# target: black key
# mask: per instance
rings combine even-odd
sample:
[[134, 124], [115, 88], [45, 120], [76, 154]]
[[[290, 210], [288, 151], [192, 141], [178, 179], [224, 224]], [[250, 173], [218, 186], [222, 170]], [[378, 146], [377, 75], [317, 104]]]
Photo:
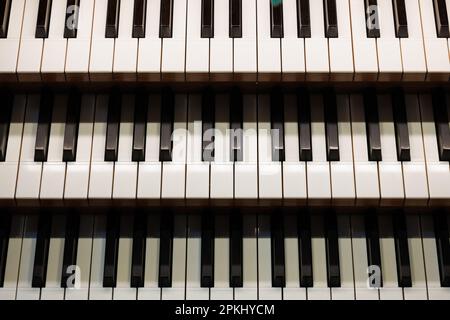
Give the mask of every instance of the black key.
[[120, 5], [120, 0], [108, 0], [107, 11], [106, 21], [105, 32], [105, 38], [116, 38], [118, 37], [119, 27]]
[[445, 92], [440, 89], [438, 89], [433, 92], [432, 97], [432, 101], [436, 134], [438, 146], [439, 156], [440, 161], [450, 161], [450, 131]]
[[283, 95], [280, 90], [276, 89], [271, 93], [271, 129], [272, 151], [272, 161], [285, 161], [285, 151], [284, 144], [285, 146], [284, 123], [284, 102]]
[[204, 38], [213, 38], [214, 36], [214, 0], [202, 0], [201, 7], [202, 12], [201, 19], [201, 37]]
[[380, 36], [380, 31], [378, 13], [378, 7], [377, 0], [364, 0], [365, 9], [366, 32], [368, 38], [379, 38]]
[[172, 265], [173, 243], [173, 222], [174, 224], [173, 214], [169, 211], [163, 211], [161, 217], [160, 231], [159, 272], [158, 286], [162, 288], [165, 287], [172, 287]]
[[52, 217], [50, 212], [42, 212], [39, 219], [36, 242], [34, 262], [33, 270], [32, 283], [32, 288], [40, 288], [45, 287], [46, 281], [49, 248], [52, 222]]
[[366, 131], [368, 156], [369, 161], [382, 161], [381, 143], [379, 121], [378, 109], [377, 100], [377, 96], [374, 90], [366, 90], [363, 95], [364, 105], [366, 127]]
[[37, 19], [36, 25], [35, 38], [48, 38], [48, 34], [50, 25], [51, 10], [52, 4], [52, 0], [39, 0], [39, 3]]
[[339, 161], [340, 158], [339, 153], [338, 125], [336, 97], [334, 92], [332, 90], [328, 90], [324, 96], [324, 110], [326, 135], [327, 155], [327, 161]]
[[325, 225], [326, 245], [327, 267], [327, 277], [328, 287], [341, 287], [340, 273], [339, 252], [337, 218], [335, 213], [332, 209], [325, 213]]
[[103, 287], [116, 287], [117, 275], [118, 253], [119, 246], [120, 228], [120, 216], [118, 212], [112, 212], [107, 216], [106, 232], [105, 255], [104, 264], [103, 283]]
[[5, 274], [6, 264], [8, 249], [9, 240], [11, 228], [11, 218], [10, 214], [6, 213], [2, 213], [0, 217], [0, 288], [4, 286], [4, 278]]
[[160, 18], [159, 37], [162, 38], [171, 38], [172, 36], [173, 14], [173, 0], [161, 0], [160, 14]]
[[311, 36], [310, 12], [309, 0], [297, 0], [297, 29], [298, 37], [301, 38], [310, 38]]
[[65, 131], [63, 153], [63, 161], [67, 162], [71, 162], [76, 160], [78, 133], [80, 118], [81, 98], [81, 94], [75, 91], [70, 94], [66, 117]]
[[4, 162], [6, 157], [7, 147], [11, 117], [12, 110], [13, 104], [13, 95], [9, 93], [5, 93], [0, 96], [1, 101], [0, 120], [0, 162]]
[[298, 238], [299, 260], [300, 287], [312, 287], [313, 285], [312, 253], [311, 238], [311, 226], [310, 217], [308, 212], [301, 212], [298, 216]]
[[146, 246], [147, 224], [147, 215], [142, 212], [136, 212], [134, 219], [133, 240], [132, 255], [131, 278], [130, 283], [132, 288], [144, 287], [145, 263]]
[[78, 24], [79, 14], [80, 4], [80, 0], [67, 0], [66, 11], [66, 17], [65, 21], [66, 21], [64, 29], [64, 38], [76, 38], [77, 36]]
[[117, 161], [118, 151], [118, 144], [120, 127], [121, 107], [121, 95], [115, 92], [109, 96], [108, 111], [107, 127], [105, 149], [105, 161]]
[[231, 136], [230, 146], [231, 150], [230, 153], [231, 157], [230, 161], [243, 161], [243, 100], [242, 93], [237, 88], [233, 88], [231, 95], [230, 114], [231, 131], [230, 138]]
[[[378, 219], [375, 211], [371, 211], [366, 212], [365, 219], [365, 231], [367, 252], [368, 262], [368, 266], [377, 266], [381, 269], [382, 265], [381, 265], [380, 242], [379, 232], [378, 225]], [[380, 279], [380, 285], [382, 288], [382, 276]]]
[[61, 281], [61, 287], [64, 288], [70, 287], [74, 288], [74, 283], [69, 284], [67, 283], [70, 276], [73, 275], [74, 270], [71, 270], [70, 266], [75, 266], [77, 261], [78, 240], [79, 236], [80, 221], [80, 217], [78, 213], [73, 212], [67, 216], [66, 225], [64, 248], [63, 263]]
[[312, 154], [311, 131], [311, 121], [310, 102], [310, 98], [309, 94], [306, 90], [300, 89], [297, 94], [298, 114], [298, 121], [299, 143], [299, 153], [300, 161], [312, 161]]
[[280, 211], [275, 211], [271, 216], [271, 253], [272, 275], [272, 287], [285, 287], [286, 283], [285, 274], [285, 259], [284, 236], [284, 224], [283, 213]]
[[408, 34], [407, 17], [406, 13], [405, 0], [393, 0], [392, 3], [393, 5], [394, 21], [396, 37], [399, 38], [408, 38]]
[[406, 108], [404, 95], [401, 90], [396, 90], [392, 96], [392, 103], [394, 120], [395, 128], [397, 151], [397, 155], [398, 161], [410, 161], [410, 146], [408, 126], [406, 112]]
[[214, 212], [208, 210], [202, 215], [201, 236], [201, 287], [205, 287], [209, 288], [214, 287], [214, 239], [215, 235], [214, 228]]
[[450, 36], [448, 17], [446, 4], [446, 0], [433, 0], [433, 4], [435, 20], [437, 36], [439, 38], [449, 38]]
[[407, 232], [405, 218], [404, 213], [396, 211], [398, 212], [394, 212], [393, 219], [393, 224], [395, 245], [397, 268], [397, 274], [399, 287], [410, 287], [412, 286], [410, 262], [408, 244]]
[[169, 89], [165, 89], [162, 93], [162, 103], [161, 116], [160, 139], [160, 153], [159, 157], [160, 161], [172, 161], [172, 149], [173, 145], [172, 136], [174, 120], [174, 97], [173, 92]]
[[47, 161], [49, 139], [54, 99], [53, 94], [47, 91], [44, 91], [41, 96], [40, 102], [39, 117], [36, 137], [35, 148], [34, 161], [39, 162], [43, 162]]
[[325, 37], [328, 38], [337, 38], [338, 36], [337, 12], [336, 5], [336, 0], [324, 0], [323, 5], [324, 3], [324, 15], [325, 33]]
[[213, 93], [209, 88], [202, 94], [202, 161], [214, 161], [215, 152], [214, 147], [215, 147], [214, 142], [215, 138], [214, 137], [215, 110], [215, 97]]
[[240, 211], [236, 210], [230, 215], [230, 287], [243, 287], [243, 235], [242, 216]]
[[9, 23], [10, 13], [12, 0], [4, 0], [0, 2], [0, 38], [7, 38], [8, 29]]
[[270, 11], [271, 33], [271, 38], [283, 38], [284, 34], [283, 29], [283, 4], [281, 0], [269, 0], [270, 2]]
[[136, 96], [135, 105], [134, 117], [133, 140], [132, 161], [138, 162], [139, 161], [145, 161], [145, 155], [147, 124], [148, 95], [144, 93], [140, 93]]
[[242, 0], [229, 0], [229, 37], [232, 38], [241, 38], [242, 36]]
[[450, 254], [449, 231], [447, 217], [445, 213], [439, 211], [433, 214], [436, 245], [439, 268], [441, 287], [450, 287]]
[[145, 36], [146, 19], [147, 5], [147, 1], [145, 0], [134, 0], [133, 26], [132, 33], [132, 37], [135, 38], [144, 38]]

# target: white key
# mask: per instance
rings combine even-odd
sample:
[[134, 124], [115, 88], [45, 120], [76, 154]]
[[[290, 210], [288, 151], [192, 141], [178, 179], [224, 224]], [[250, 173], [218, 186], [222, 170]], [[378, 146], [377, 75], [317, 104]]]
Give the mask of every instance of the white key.
[[338, 132], [339, 144], [340, 162], [330, 162], [331, 186], [332, 196], [334, 200], [343, 199], [355, 199], [354, 171], [353, 164], [353, 151], [352, 144], [351, 123], [350, 114], [349, 95], [337, 95], [336, 99], [337, 105]]
[[380, 243], [381, 268], [382, 276], [382, 286], [379, 290], [380, 300], [403, 300], [403, 291], [398, 285], [397, 270], [396, 255], [395, 242], [393, 233], [392, 216], [380, 214], [378, 217], [378, 223]]
[[257, 10], [256, 14], [257, 20], [257, 37], [258, 41], [257, 45], [258, 63], [258, 79], [259, 81], [280, 79], [281, 71], [281, 65], [280, 38], [271, 38], [271, 21], [270, 17], [271, 13], [270, 9], [271, 5], [271, 2], [263, 0], [257, 0]]
[[323, 225], [323, 216], [315, 215], [311, 215], [311, 243], [312, 257], [313, 279], [313, 288], [307, 288], [307, 300], [331, 300], [331, 291], [328, 287], [327, 281], [326, 242], [324, 235]]
[[114, 48], [113, 70], [115, 77], [121, 80], [136, 80], [138, 49], [138, 38], [132, 38], [133, 19], [134, 5], [134, 1], [121, 1], [120, 5], [119, 22], [118, 37], [115, 41]]
[[157, 0], [149, 0], [147, 3], [145, 38], [140, 38], [138, 42], [137, 70], [139, 78], [145, 80], [160, 80], [161, 62], [161, 50], [162, 42], [159, 36], [159, 18], [154, 18], [154, 13], [160, 13], [160, 5], [161, 1]]
[[148, 219], [146, 245], [145, 262], [144, 288], [138, 288], [137, 299], [140, 300], [161, 300], [161, 290], [158, 286], [159, 260], [160, 236], [160, 220], [158, 215], [150, 215]]
[[52, 226], [50, 242], [48, 252], [48, 262], [45, 288], [41, 288], [41, 300], [64, 300], [64, 288], [61, 287], [61, 281], [63, 262], [65, 239], [64, 233], [66, 225], [66, 217], [62, 214], [53, 215], [52, 222]]
[[51, 15], [48, 38], [45, 39], [43, 47], [42, 58], [41, 73], [48, 75], [49, 79], [65, 80], [64, 73], [66, 59], [67, 39], [64, 38], [64, 31], [66, 20], [66, 9], [67, 2], [63, 1], [55, 1], [51, 7]]
[[168, 80], [185, 80], [185, 61], [186, 31], [186, 20], [187, 0], [182, 0], [173, 3], [173, 15], [172, 38], [162, 38], [162, 45], [161, 70], [163, 79]]
[[186, 198], [209, 198], [209, 176], [210, 178], [209, 162], [202, 162], [202, 139], [203, 135], [202, 126], [202, 96], [197, 94], [193, 94], [189, 96], [187, 132], [187, 154], [186, 177]]
[[100, 198], [111, 198], [112, 194], [113, 182], [114, 162], [105, 162], [105, 148], [107, 127], [108, 107], [108, 96], [104, 95], [97, 95], [96, 102], [95, 119], [92, 143], [91, 160], [88, 197], [91, 199]]
[[113, 288], [113, 300], [136, 300], [137, 296], [137, 288], [132, 288], [130, 283], [131, 277], [132, 256], [133, 240], [133, 216], [128, 212], [121, 214], [120, 229], [120, 233], [118, 254], [117, 275], [117, 283], [115, 288]]
[[382, 200], [398, 200], [404, 198], [403, 181], [402, 169], [401, 162], [397, 161], [397, 154], [394, 121], [393, 116], [393, 108], [390, 95], [377, 95], [378, 106], [380, 133], [382, 160], [379, 164], [378, 168], [379, 172], [380, 194]]
[[113, 288], [103, 288], [103, 281], [104, 265], [106, 245], [106, 232], [107, 218], [105, 214], [97, 214], [95, 218], [93, 235], [92, 252], [90, 276], [89, 289], [89, 300], [111, 300], [113, 296]]
[[145, 154], [145, 162], [139, 162], [138, 167], [137, 199], [145, 198], [155, 198], [159, 199], [161, 195], [161, 163], [159, 160], [160, 132], [161, 100], [160, 95], [149, 95], [149, 106], [147, 116], [146, 149]]
[[229, 3], [226, 1], [214, 1], [214, 38], [209, 39], [209, 63], [210, 79], [222, 81], [225, 80], [232, 80], [233, 74], [233, 39], [229, 37]]
[[285, 268], [286, 286], [283, 290], [283, 300], [306, 300], [306, 296], [307, 288], [300, 288], [299, 259], [298, 234], [297, 229], [297, 217], [293, 214], [285, 215], [284, 225], [285, 223], [285, 239], [284, 243], [285, 247]]
[[32, 288], [32, 282], [34, 263], [36, 243], [38, 223], [39, 216], [35, 215], [27, 215], [25, 220], [24, 233], [22, 243], [20, 263], [19, 274], [17, 286], [16, 300], [39, 300], [40, 296], [40, 288]]
[[39, 96], [35, 95], [29, 95], [27, 99], [27, 103], [22, 140], [21, 152], [16, 191], [16, 198], [23, 199], [37, 199], [39, 195], [41, 177], [42, 163], [38, 162], [34, 162], [34, 152], [39, 114]]
[[9, 129], [5, 161], [0, 164], [0, 175], [2, 178], [0, 181], [0, 198], [5, 199], [13, 199], [15, 195], [17, 178], [21, 148], [23, 130], [27, 99], [25, 95], [16, 95], [14, 98], [14, 103], [11, 115], [11, 121]]
[[40, 76], [42, 53], [44, 40], [40, 38], [35, 38], [36, 25], [39, 5], [40, 0], [27, 0], [25, 6], [23, 16], [23, 20], [20, 44], [20, 49], [17, 62], [17, 73], [19, 73], [19, 80], [21, 77], [21, 73], [26, 79], [40, 81]]
[[76, 161], [67, 163], [66, 168], [66, 180], [64, 192], [64, 199], [87, 199], [88, 195], [90, 168], [91, 155], [93, 139], [94, 123], [96, 96], [92, 95], [83, 95], [80, 110], [80, 121], [78, 131]]
[[422, 127], [420, 115], [419, 97], [414, 94], [405, 94], [405, 102], [408, 107], [406, 111], [410, 144], [411, 162], [402, 162], [403, 176], [403, 181], [406, 201], [409, 202], [425, 201], [429, 198], [427, 175], [425, 162], [424, 145], [422, 134]]
[[43, 163], [42, 172], [40, 194], [41, 199], [63, 199], [66, 170], [66, 166], [63, 161], [64, 137], [67, 108], [68, 99], [67, 95], [56, 95], [54, 99], [54, 105], [51, 124], [48, 149], [47, 162]]
[[429, 80], [440, 80], [447, 81], [449, 76], [450, 68], [448, 45], [446, 38], [437, 38], [436, 27], [434, 17], [434, 10], [432, 1], [419, 0], [420, 9], [423, 32], [423, 40], [427, 65], [427, 76]]
[[136, 196], [137, 172], [138, 167], [137, 162], [132, 162], [133, 137], [134, 127], [134, 104], [135, 100], [133, 95], [123, 95], [122, 100], [120, 130], [118, 146], [118, 158], [114, 165], [114, 169], [113, 198], [130, 199], [134, 199]]
[[364, 219], [363, 215], [352, 215], [351, 218], [352, 238], [353, 260], [353, 264], [355, 288], [355, 296], [356, 300], [379, 300], [379, 293], [378, 289], [369, 287], [368, 278], [369, 280], [368, 265], [367, 250], [365, 230]]
[[359, 0], [349, 0], [352, 32], [354, 63], [355, 80], [376, 80], [378, 72], [377, 47], [375, 38], [367, 38], [366, 28], [367, 24], [365, 10], [364, 2]]
[[230, 109], [229, 103], [230, 99], [229, 95], [225, 94], [217, 94], [215, 101], [215, 131], [214, 129], [215, 138], [214, 142], [215, 152], [214, 162], [211, 162], [210, 167], [210, 197], [214, 199], [232, 199], [233, 195], [234, 181], [233, 164], [230, 160]]
[[258, 186], [257, 179], [258, 179], [257, 166], [257, 103], [255, 95], [243, 95], [243, 162], [235, 162], [234, 175], [235, 173], [234, 186], [235, 198], [258, 198]]
[[352, 127], [353, 149], [355, 179], [356, 195], [357, 199], [379, 199], [379, 193], [378, 170], [376, 162], [369, 162], [368, 158], [367, 143], [366, 128], [364, 110], [362, 95], [352, 94], [350, 97], [350, 104]]
[[186, 270], [186, 300], [209, 300], [209, 288], [202, 288], [201, 285], [201, 216], [193, 214], [188, 215], [187, 253]]
[[91, 262], [93, 243], [94, 219], [94, 215], [80, 215], [80, 222], [76, 264], [78, 267], [80, 272], [79, 277], [79, 287], [70, 287], [65, 289], [65, 300], [87, 300], [89, 296], [90, 277], [91, 269]]
[[233, 38], [233, 68], [235, 79], [239, 79], [251, 81], [256, 80], [257, 68], [257, 58], [256, 13], [256, 0], [251, 0], [242, 2], [242, 17], [251, 17], [248, 19], [242, 19], [242, 38]]
[[90, 77], [95, 79], [96, 78], [102, 79], [102, 75], [105, 79], [109, 79], [113, 70], [114, 50], [115, 38], [105, 38], [105, 33], [107, 10], [108, 0], [96, 0], [94, 8], [94, 16], [92, 30], [91, 47], [90, 54], [89, 69]]
[[333, 300], [355, 300], [353, 269], [353, 265], [352, 262], [353, 258], [351, 234], [350, 216], [347, 214], [338, 214], [337, 217], [338, 237], [339, 256], [341, 283], [341, 287], [337, 288], [335, 287], [331, 288], [331, 296]]
[[257, 285], [258, 280], [257, 275], [258, 262], [257, 259], [257, 238], [256, 221], [257, 223], [256, 215], [252, 214], [248, 214], [243, 216], [243, 257], [243, 287], [239, 288], [234, 288], [234, 300], [257, 300], [258, 296]]
[[450, 288], [441, 287], [438, 259], [435, 236], [433, 218], [431, 214], [424, 214], [420, 216], [421, 221], [422, 239], [425, 264], [426, 277], [426, 281], [428, 293], [428, 299], [433, 300], [450, 300]]
[[[91, 44], [91, 38], [94, 16], [94, 4], [95, 0], [85, 0], [80, 3], [78, 11], [77, 36], [76, 38], [71, 38], [67, 40], [67, 46], [65, 67], [66, 77], [69, 79], [83, 79], [87, 80], [89, 77], [89, 67]], [[70, 9], [73, 19], [76, 19], [76, 7]]]
[[187, 144], [187, 130], [186, 126], [187, 120], [187, 96], [182, 94], [175, 96], [174, 117], [174, 122], [172, 138], [173, 143], [172, 154], [172, 162], [164, 162], [162, 168], [162, 198], [185, 198], [185, 180]]
[[439, 161], [437, 142], [431, 96], [427, 94], [421, 94], [419, 97], [420, 110], [422, 121], [423, 139], [427, 172], [429, 196], [431, 201], [450, 198], [450, 170], [448, 162]]
[[172, 270], [172, 287], [168, 288], [161, 288], [161, 300], [185, 300], [186, 263], [186, 235], [187, 219], [186, 215], [181, 214], [179, 215], [174, 215], [173, 243]]
[[328, 42], [326, 37], [325, 39], [324, 23], [323, 19], [324, 15], [323, 1], [310, 1], [311, 37], [305, 39], [306, 78], [311, 80], [322, 81], [328, 79], [330, 70], [328, 52]]
[[0, 300], [12, 300], [16, 299], [16, 292], [19, 274], [20, 263], [24, 224], [25, 220], [24, 215], [16, 214], [12, 216], [11, 225], [6, 262], [4, 277], [4, 283], [2, 288], [0, 288]]
[[305, 76], [305, 42], [303, 38], [297, 38], [297, 2], [294, 0], [283, 0], [283, 12], [284, 36], [281, 40], [281, 44], [282, 78], [284, 80], [290, 81], [303, 80]]
[[330, 167], [326, 155], [326, 142], [324, 118], [324, 109], [322, 96], [318, 95], [311, 95], [311, 135], [312, 155], [312, 161], [307, 163], [307, 174], [308, 196], [309, 199], [331, 199], [330, 174]]
[[0, 39], [0, 74], [6, 74], [14, 79], [17, 68], [17, 58], [19, 54], [20, 43], [21, 35], [21, 30], [23, 21], [23, 17], [25, 4], [25, 0], [18, 0], [11, 2], [10, 14], [7, 37], [8, 38]]
[[229, 280], [230, 274], [230, 239], [229, 232], [230, 228], [229, 223], [230, 215], [215, 215], [215, 228], [214, 251], [214, 287], [210, 288], [210, 300], [233, 300], [233, 288], [230, 288], [230, 284]]
[[[281, 162], [272, 158], [272, 141], [271, 118], [271, 113], [270, 96], [266, 94], [258, 95], [258, 174], [259, 198], [263, 199], [266, 198], [282, 198], [282, 173]], [[281, 109], [279, 112], [283, 112]]]
[[408, 244], [410, 260], [411, 273], [412, 287], [408, 288], [403, 288], [404, 296], [405, 300], [428, 300], [427, 287], [427, 281], [425, 273], [424, 256], [423, 254], [422, 239], [420, 221], [420, 216], [414, 212], [406, 215], [406, 223], [408, 238]]
[[380, 38], [376, 38], [379, 70], [379, 80], [391, 80], [400, 79], [402, 72], [402, 64], [399, 38], [396, 39], [393, 15], [392, 1], [386, 0], [378, 0], [378, 15], [380, 34]]
[[352, 80], [354, 71], [353, 62], [353, 54], [352, 39], [350, 15], [349, 0], [336, 0], [337, 23], [338, 29], [338, 38], [328, 38], [329, 52], [329, 57], [330, 73], [331, 79], [338, 80]]
[[186, 65], [185, 69], [187, 81], [191, 81], [208, 80], [209, 64], [209, 54], [210, 56], [209, 47], [210, 43], [209, 38], [201, 38], [201, 30], [202, 0], [191, 0], [187, 2], [187, 14], [186, 47]]
[[272, 256], [270, 222], [270, 216], [267, 214], [260, 214], [258, 217], [258, 300], [282, 300], [282, 289], [278, 288], [272, 287], [272, 264], [271, 262]]

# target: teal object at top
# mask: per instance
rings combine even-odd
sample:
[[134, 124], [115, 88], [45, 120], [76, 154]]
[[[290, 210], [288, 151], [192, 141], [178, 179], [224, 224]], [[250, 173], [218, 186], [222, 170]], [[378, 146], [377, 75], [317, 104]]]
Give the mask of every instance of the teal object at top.
[[271, 0], [273, 6], [277, 6], [281, 4], [282, 0]]

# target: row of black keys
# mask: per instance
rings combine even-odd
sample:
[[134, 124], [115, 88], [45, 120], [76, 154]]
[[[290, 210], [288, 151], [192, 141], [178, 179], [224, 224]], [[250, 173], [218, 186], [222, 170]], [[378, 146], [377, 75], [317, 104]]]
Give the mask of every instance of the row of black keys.
[[[323, 0], [324, 10], [324, 16], [325, 38], [338, 38], [338, 30], [336, 0]], [[49, 33], [52, 0], [40, 0], [35, 34], [36, 38], [47, 38]], [[120, 0], [108, 0], [105, 34], [105, 38], [117, 38], [119, 31]], [[201, 9], [201, 38], [214, 38], [214, 0], [202, 0]], [[174, 0], [161, 0], [159, 38], [172, 38], [172, 33]], [[229, 37], [238, 38], [242, 37], [242, 0], [229, 0]], [[397, 38], [408, 38], [407, 18], [405, 4], [405, 0], [392, 0], [393, 8], [393, 19]], [[147, 0], [135, 0], [134, 7], [132, 38], [145, 38]], [[297, 21], [298, 37], [311, 37], [309, 0], [297, 0]], [[433, 0], [436, 28], [438, 37], [450, 37], [446, 4], [445, 0]], [[272, 38], [282, 38], [284, 34], [283, 29], [283, 3], [273, 4], [273, 0], [265, 0], [270, 2], [270, 22]], [[373, 38], [380, 38], [380, 32], [377, 12], [370, 9], [377, 5], [377, 0], [364, 0], [367, 25], [367, 36]], [[0, 2], [0, 38], [7, 38], [10, 11], [12, 0], [5, 0]], [[64, 38], [77, 38], [77, 21], [72, 25], [65, 23]], [[79, 8], [80, 0], [67, 0], [66, 21], [69, 21], [70, 17], [74, 12], [72, 8]]]
[[[401, 212], [394, 212], [392, 216], [393, 222], [398, 283], [399, 287], [412, 287], [411, 271], [405, 215]], [[324, 211], [324, 234], [326, 246], [328, 287], [341, 287], [337, 220], [336, 215], [331, 208]], [[135, 214], [134, 221], [131, 274], [130, 283], [131, 287], [144, 287], [147, 222], [148, 216], [141, 212]], [[284, 287], [286, 282], [285, 275], [285, 258], [283, 222], [283, 215], [275, 209], [271, 216], [271, 247], [272, 287]], [[201, 231], [201, 287], [214, 287], [214, 213], [206, 209], [202, 216]], [[107, 222], [103, 283], [104, 287], [116, 287], [120, 228], [120, 215], [116, 212], [108, 215]], [[173, 226], [174, 218], [170, 210], [161, 213], [159, 263], [159, 287], [172, 287], [172, 243], [174, 236]], [[52, 215], [47, 212], [40, 215], [38, 227], [32, 282], [32, 287], [45, 287], [46, 279]], [[229, 269], [230, 273], [230, 287], [243, 287], [243, 234], [242, 217], [238, 211], [230, 216], [230, 227], [229, 231], [230, 247]], [[313, 287], [311, 234], [311, 223], [309, 213], [299, 213], [298, 218], [299, 274], [301, 287]], [[446, 214], [437, 210], [433, 215], [441, 286], [450, 288], [450, 252], [449, 233]], [[66, 224], [61, 287], [66, 287], [69, 275], [65, 272], [68, 266], [76, 265], [80, 218], [79, 214], [73, 213], [68, 216]], [[365, 216], [365, 226], [368, 266], [376, 265], [381, 267], [380, 240], [376, 213], [369, 209]], [[1, 215], [0, 220], [0, 287], [3, 287], [11, 219], [11, 215]]]

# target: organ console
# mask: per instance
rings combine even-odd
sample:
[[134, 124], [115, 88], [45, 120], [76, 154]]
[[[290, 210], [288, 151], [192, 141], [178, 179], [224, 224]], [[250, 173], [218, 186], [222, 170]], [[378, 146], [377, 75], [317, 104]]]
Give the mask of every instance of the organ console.
[[57, 300], [150, 300], [209, 299], [213, 300], [450, 299], [450, 240], [449, 229], [450, 177], [449, 0], [55, 0], [0, 0], [0, 300]]

